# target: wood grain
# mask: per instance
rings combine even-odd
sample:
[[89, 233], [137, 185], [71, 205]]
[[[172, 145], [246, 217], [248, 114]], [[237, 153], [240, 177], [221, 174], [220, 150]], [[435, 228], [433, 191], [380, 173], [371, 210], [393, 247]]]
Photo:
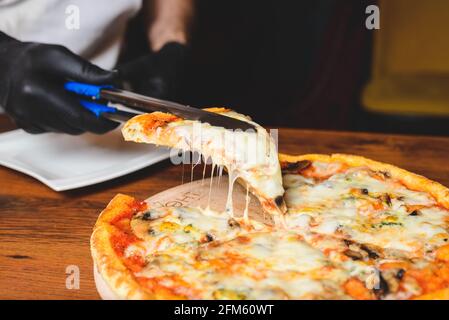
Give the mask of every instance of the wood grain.
[[[182, 166], [172, 166], [169, 160], [120, 178], [79, 190], [57, 193], [32, 178], [4, 167], [0, 167], [0, 299], [95, 299], [99, 298], [94, 285], [89, 247], [89, 237], [98, 214], [115, 194], [120, 192], [142, 199], [180, 184], [182, 177]], [[290, 129], [284, 128], [279, 130], [279, 147], [281, 152], [296, 154], [309, 153], [351, 153], [394, 164], [445, 184], [449, 186], [449, 138], [426, 137], [344, 132], [333, 132]], [[66, 268], [71, 264], [80, 267], [80, 290], [70, 290], [66, 288]], [[0, 132], [12, 128], [10, 123], [0, 117]], [[202, 169], [199, 165], [194, 177], [200, 178]], [[191, 179], [187, 176], [188, 167], [184, 179]]]

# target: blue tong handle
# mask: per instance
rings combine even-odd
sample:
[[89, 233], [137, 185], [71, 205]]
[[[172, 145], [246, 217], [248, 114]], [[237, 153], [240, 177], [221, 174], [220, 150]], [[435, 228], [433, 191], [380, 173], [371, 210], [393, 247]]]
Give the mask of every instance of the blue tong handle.
[[[75, 93], [79, 95], [84, 96], [91, 98], [95, 100], [101, 99], [101, 89], [111, 89], [114, 87], [110, 85], [97, 85], [87, 84], [76, 82], [71, 82], [64, 83], [64, 88], [68, 91]], [[105, 113], [116, 113], [118, 109], [90, 101], [86, 100], [81, 100], [80, 102], [82, 106], [93, 113], [98, 117]]]

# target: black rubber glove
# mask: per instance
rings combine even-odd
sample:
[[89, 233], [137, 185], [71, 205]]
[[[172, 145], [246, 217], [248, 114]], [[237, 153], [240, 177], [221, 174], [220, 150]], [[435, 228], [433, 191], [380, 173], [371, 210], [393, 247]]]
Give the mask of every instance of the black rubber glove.
[[179, 88], [184, 72], [186, 56], [188, 51], [185, 45], [175, 42], [168, 43], [158, 51], [154, 52], [121, 66], [118, 68], [121, 80], [131, 84], [132, 90], [144, 95], [162, 99], [177, 100], [179, 93]]
[[9, 116], [14, 119], [18, 126], [31, 133], [54, 132], [61, 132], [76, 135], [87, 131], [99, 134], [104, 133], [116, 127], [118, 123], [96, 116], [81, 106], [77, 96], [64, 90], [63, 85], [68, 80], [97, 84], [112, 84], [118, 73], [104, 70], [84, 60], [62, 46], [33, 43], [20, 42], [0, 32], [0, 104]]

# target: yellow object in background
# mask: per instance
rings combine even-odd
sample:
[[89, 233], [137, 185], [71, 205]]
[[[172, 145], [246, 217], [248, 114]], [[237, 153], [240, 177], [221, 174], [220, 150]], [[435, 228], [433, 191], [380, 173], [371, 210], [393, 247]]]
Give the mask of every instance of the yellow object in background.
[[362, 102], [367, 111], [393, 115], [439, 116], [449, 116], [449, 0], [433, 0], [429, 1], [413, 0], [379, 0], [381, 25], [379, 30], [375, 30], [373, 56], [372, 77], [363, 94]]

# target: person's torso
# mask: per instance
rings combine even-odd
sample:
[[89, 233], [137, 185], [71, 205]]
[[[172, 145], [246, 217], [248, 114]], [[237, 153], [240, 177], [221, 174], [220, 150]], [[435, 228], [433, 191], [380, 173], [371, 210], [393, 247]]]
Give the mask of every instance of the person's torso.
[[19, 40], [47, 43], [59, 44], [67, 47], [71, 50], [103, 68], [110, 69], [114, 67], [120, 52], [123, 37], [128, 20], [137, 13], [142, 4], [142, 0], [26, 0], [0, 0], [0, 30]]

